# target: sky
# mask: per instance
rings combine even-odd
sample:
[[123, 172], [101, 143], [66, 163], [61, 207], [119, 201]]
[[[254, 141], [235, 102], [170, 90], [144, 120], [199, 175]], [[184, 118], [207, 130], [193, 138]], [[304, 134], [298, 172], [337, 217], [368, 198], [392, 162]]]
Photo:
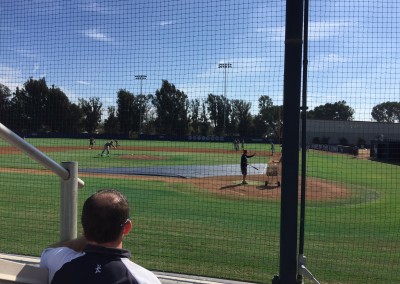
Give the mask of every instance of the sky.
[[[285, 20], [285, 1], [273, 0], [207, 0], [157, 0], [100, 0], [96, 1], [72, 0], [1, 0], [0, 8], [0, 82], [14, 91], [31, 77], [35, 79], [45, 77], [49, 87], [53, 85], [63, 90], [72, 102], [77, 102], [79, 98], [100, 97], [104, 107], [116, 105], [117, 90], [124, 89], [136, 95], [142, 90], [144, 94], [154, 94], [161, 86], [163, 80], [167, 80], [188, 95], [189, 99], [205, 99], [208, 94], [226, 95], [228, 99], [239, 99], [251, 102], [254, 114], [258, 109], [258, 98], [262, 95], [268, 95], [277, 106], [283, 103], [283, 92]], [[399, 37], [400, 25], [400, 3], [395, 0], [367, 1], [321, 0], [310, 0], [309, 19], [307, 93], [309, 110], [319, 105], [345, 100], [355, 111], [355, 120], [371, 121], [371, 109], [377, 104], [388, 101], [400, 101]], [[134, 79], [136, 75], [146, 75], [147, 79], [142, 81]], [[222, 63], [230, 63], [232, 68], [217, 68]]]

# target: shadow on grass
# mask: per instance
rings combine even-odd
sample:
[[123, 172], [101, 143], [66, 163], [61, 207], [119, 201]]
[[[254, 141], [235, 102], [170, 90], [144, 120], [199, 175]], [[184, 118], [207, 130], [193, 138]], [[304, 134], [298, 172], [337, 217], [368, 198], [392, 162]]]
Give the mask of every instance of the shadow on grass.
[[[231, 184], [224, 186], [220, 187], [220, 190], [236, 188], [236, 187], [243, 186], [247, 187], [249, 186], [251, 187], [255, 185], [254, 182], [250, 182], [247, 184], [242, 184], [242, 182], [238, 182], [238, 183]], [[271, 190], [281, 187], [276, 184], [270, 184], [266, 185], [264, 184], [260, 184], [262, 185], [257, 185], [256, 184], [255, 189], [262, 190]]]
[[272, 190], [280, 187], [279, 185], [275, 184], [268, 184], [270, 185], [265, 185], [257, 186], [256, 189], [261, 190]]
[[239, 186], [243, 186], [241, 185], [245, 186], [244, 184], [240, 183], [236, 184], [233, 184], [225, 186], [220, 187], [220, 190], [234, 188]]

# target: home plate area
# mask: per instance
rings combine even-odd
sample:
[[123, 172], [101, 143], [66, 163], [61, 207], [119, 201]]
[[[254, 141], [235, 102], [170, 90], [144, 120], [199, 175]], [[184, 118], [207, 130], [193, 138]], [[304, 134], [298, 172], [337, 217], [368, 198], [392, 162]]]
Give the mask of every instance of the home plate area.
[[[87, 173], [117, 174], [126, 175], [134, 175], [157, 176], [188, 178], [198, 178], [216, 176], [224, 176], [241, 175], [240, 165], [236, 164], [226, 164], [224, 165], [198, 165], [176, 166], [141, 167], [126, 167], [104, 168], [87, 168], [79, 169], [80, 172]], [[251, 164], [247, 167], [248, 175], [265, 174], [267, 165], [265, 164]]]

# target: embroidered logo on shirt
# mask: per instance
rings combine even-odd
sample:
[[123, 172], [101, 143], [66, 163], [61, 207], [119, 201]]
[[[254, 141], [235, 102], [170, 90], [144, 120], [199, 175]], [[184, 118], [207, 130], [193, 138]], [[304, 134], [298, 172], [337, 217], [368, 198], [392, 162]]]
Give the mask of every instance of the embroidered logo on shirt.
[[101, 265], [99, 264], [98, 263], [95, 269], [95, 274], [101, 273]]

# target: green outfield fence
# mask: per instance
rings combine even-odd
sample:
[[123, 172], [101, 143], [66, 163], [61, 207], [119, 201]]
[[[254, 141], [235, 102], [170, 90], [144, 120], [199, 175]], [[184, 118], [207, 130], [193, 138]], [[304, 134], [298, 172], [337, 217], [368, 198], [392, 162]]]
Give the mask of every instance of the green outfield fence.
[[[263, 283], [400, 283], [400, 169], [399, 20], [400, 4], [393, 0], [371, 1], [247, 0], [205, 1], [108, 1], [46, 1], [6, 0], [1, 2], [0, 49], [0, 122], [3, 128], [0, 143], [0, 254], [39, 256], [44, 247], [63, 238], [81, 234], [79, 218], [83, 201], [99, 188], [116, 188], [127, 196], [131, 205], [134, 230], [124, 241], [124, 246], [132, 251], [134, 261], [154, 271]], [[62, 182], [70, 178], [70, 172], [63, 167], [70, 163], [75, 164], [82, 187], [76, 191], [76, 221], [64, 220]], [[243, 184], [239, 164], [243, 148], [256, 155], [249, 160], [247, 184]], [[31, 156], [32, 152], [49, 157], [52, 167]], [[103, 153], [103, 145], [111, 140], [119, 146]], [[18, 135], [9, 141], [3, 129], [9, 129]], [[269, 175], [268, 166], [278, 170], [276, 175]]]

